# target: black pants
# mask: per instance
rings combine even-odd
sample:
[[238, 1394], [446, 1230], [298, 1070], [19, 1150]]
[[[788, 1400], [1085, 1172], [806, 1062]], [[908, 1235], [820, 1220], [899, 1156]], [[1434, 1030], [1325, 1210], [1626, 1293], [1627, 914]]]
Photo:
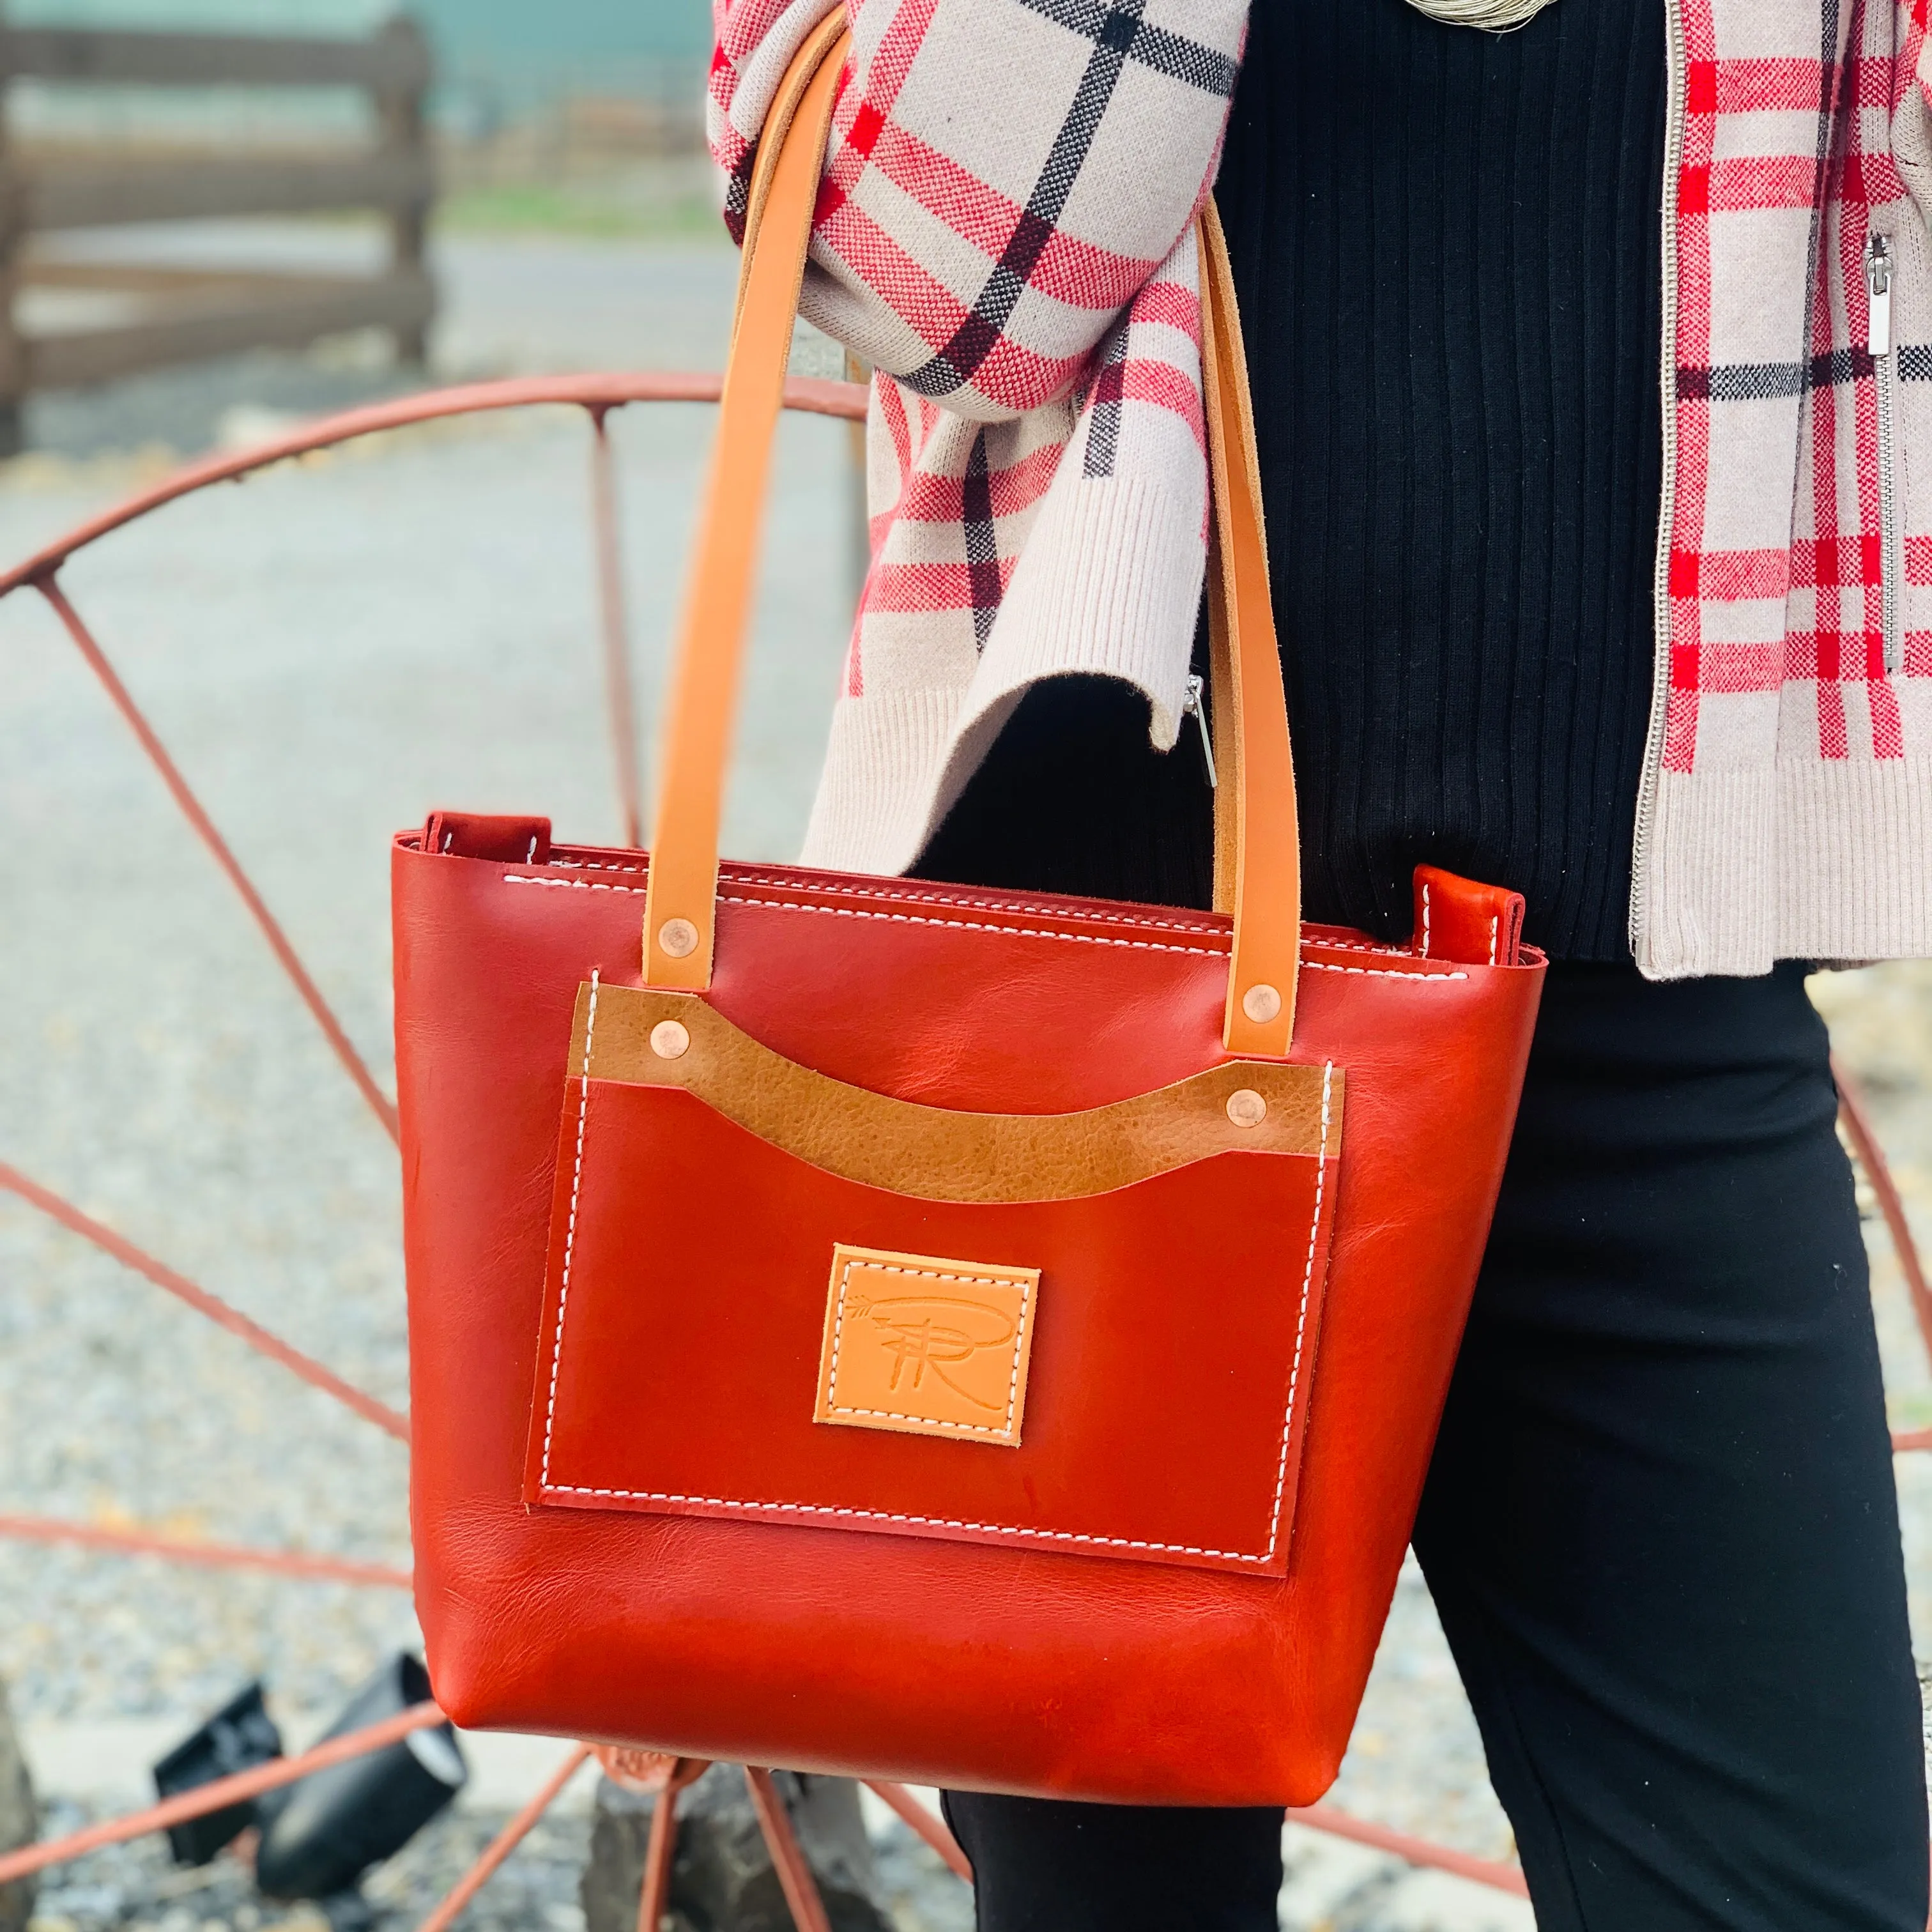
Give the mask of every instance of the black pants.
[[[1795, 967], [1762, 979], [1648, 985], [1628, 967], [1552, 968], [1506, 1181], [1413, 1540], [1483, 1733], [1492, 1779], [1514, 1827], [1542, 1932], [1923, 1932], [1927, 1918], [1928, 1827], [1893, 1478], [1864, 1262], [1821, 1026]], [[1143, 1810], [951, 1793], [947, 1812], [976, 1869], [982, 1932], [1273, 1932], [1281, 1873], [1278, 1811]]]

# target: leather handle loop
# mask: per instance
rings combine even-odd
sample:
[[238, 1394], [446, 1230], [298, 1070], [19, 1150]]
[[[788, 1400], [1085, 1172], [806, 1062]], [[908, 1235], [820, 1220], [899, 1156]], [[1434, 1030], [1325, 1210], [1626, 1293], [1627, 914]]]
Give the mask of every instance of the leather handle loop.
[[[736, 320], [712, 464], [700, 511], [692, 580], [677, 637], [644, 920], [644, 979], [647, 986], [701, 992], [710, 984], [714, 946], [718, 831], [724, 776], [776, 425], [826, 142], [848, 41], [841, 9], [820, 26], [795, 57], [768, 116], [752, 184]], [[1223, 1042], [1234, 1056], [1286, 1059], [1292, 1034], [1298, 961], [1300, 877], [1293, 768], [1268, 583], [1262, 500], [1242, 344], [1224, 238], [1211, 202], [1201, 218], [1204, 386], [1214, 518], [1210, 596], [1214, 647], [1214, 721], [1221, 780], [1216, 800], [1216, 904], [1233, 914], [1234, 932]]]

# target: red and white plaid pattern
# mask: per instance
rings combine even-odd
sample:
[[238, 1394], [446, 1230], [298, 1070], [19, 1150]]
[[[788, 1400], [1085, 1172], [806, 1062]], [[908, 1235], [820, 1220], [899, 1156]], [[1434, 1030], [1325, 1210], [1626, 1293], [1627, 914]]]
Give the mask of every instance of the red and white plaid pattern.
[[[1904, 755], [1898, 693], [1883, 672], [1876, 370], [1868, 352], [1867, 236], [1882, 232], [1900, 253], [1918, 248], [1920, 224], [1891, 154], [1890, 121], [1912, 79], [1893, 59], [1889, 9], [1856, 5], [1822, 19], [1810, 0], [1684, 0], [1687, 105], [1678, 188], [1677, 494], [1670, 547], [1671, 659], [1664, 769], [1678, 773], [1758, 763], [1782, 724], [1792, 752], [1842, 760], [1852, 748], [1880, 760]], [[1923, 314], [1916, 261], [1902, 269], [1895, 311]]]
[[[1197, 286], [1189, 220], [1213, 176], [1245, 22], [1241, 0], [844, 0], [855, 39], [818, 216], [806, 311], [877, 367], [869, 456], [874, 557], [808, 855], [818, 862], [879, 871], [904, 867], [1028, 680], [1073, 669], [1111, 672], [1148, 692], [1156, 743], [1173, 742], [1204, 554]], [[1652, 974], [1763, 971], [1778, 957], [1840, 958], [1932, 951], [1932, 98], [1926, 0], [1674, 0], [1672, 152], [1664, 238], [1676, 294], [1657, 724], [1643, 782], [1633, 910], [1634, 950]], [[761, 118], [790, 53], [836, 0], [719, 0], [710, 127], [737, 220]], [[1886, 668], [1882, 497], [1889, 493], [1901, 530], [1904, 666]], [[1891, 370], [1870, 355], [1864, 252], [1878, 235], [1894, 260]], [[1880, 383], [1895, 382], [1894, 461], [1881, 464]]]
[[[1922, 0], [1679, 0], [1681, 152], [1675, 176], [1675, 454], [1659, 674], [1660, 712], [1641, 819], [1632, 929], [1640, 961], [1657, 972], [1762, 971], [1775, 957], [1857, 958], [1932, 950], [1932, 270], [1925, 236], [1928, 113]], [[1900, 526], [1904, 664], [1886, 669], [1882, 494], [1889, 490]], [[1893, 260], [1891, 369], [1872, 358], [1865, 253], [1876, 236]], [[1889, 475], [1881, 460], [1880, 385], [1894, 383], [1896, 441]]]
[[[1240, 0], [847, 0], [854, 51], [835, 118], [802, 307], [809, 320], [863, 355], [876, 370], [868, 440], [873, 555], [808, 853], [815, 861], [862, 870], [903, 870], [1028, 682], [1068, 669], [1112, 672], [1148, 691], [1156, 743], [1176, 737], [1204, 562], [1207, 507], [1196, 249], [1191, 224], [1215, 170], [1246, 21]], [[729, 173], [726, 219], [739, 232], [761, 119], [792, 52], [838, 0], [719, 0], [709, 113], [712, 150]]]

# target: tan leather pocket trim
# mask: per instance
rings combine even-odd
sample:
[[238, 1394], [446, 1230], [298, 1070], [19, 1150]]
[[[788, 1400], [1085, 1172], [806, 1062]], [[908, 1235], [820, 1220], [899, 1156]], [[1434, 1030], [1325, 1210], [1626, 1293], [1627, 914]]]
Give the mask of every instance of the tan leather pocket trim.
[[958, 1112], [897, 1100], [830, 1078], [779, 1055], [753, 1040], [696, 994], [591, 983], [579, 988], [568, 1070], [572, 1077], [682, 1088], [771, 1145], [841, 1178], [919, 1198], [969, 1203], [1050, 1201], [1100, 1195], [1226, 1151], [1314, 1155], [1338, 1144], [1342, 1076], [1320, 1066], [1232, 1060], [1156, 1091], [1080, 1113], [1036, 1115]]

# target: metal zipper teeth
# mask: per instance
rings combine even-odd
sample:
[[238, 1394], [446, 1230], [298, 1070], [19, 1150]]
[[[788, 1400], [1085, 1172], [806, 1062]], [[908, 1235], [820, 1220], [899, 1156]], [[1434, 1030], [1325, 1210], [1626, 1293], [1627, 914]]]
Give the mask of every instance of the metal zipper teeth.
[[1218, 776], [1214, 758], [1211, 734], [1204, 702], [1205, 680], [1198, 675], [1191, 674], [1186, 677], [1181, 710], [1183, 716], [1194, 718], [1199, 730], [1207, 780], [1210, 789], [1218, 789]]
[[1629, 934], [1633, 952], [1641, 963], [1650, 895], [1648, 866], [1667, 724], [1672, 632], [1670, 585], [1677, 485], [1677, 328], [1678, 302], [1679, 179], [1683, 154], [1686, 58], [1681, 0], [1666, 0], [1667, 84], [1660, 290], [1661, 488], [1654, 589], [1657, 616], [1653, 690], [1634, 838]]
[[1882, 664], [1887, 676], [1896, 677], [1901, 672], [1903, 659], [1902, 586], [1895, 478], [1895, 370], [1893, 357], [1886, 356], [1877, 371], [1878, 408], [1877, 413], [1882, 560]]
[[[1895, 326], [1891, 321], [1898, 268], [1884, 236], [1875, 235], [1868, 244], [1867, 274], [1869, 289], [1882, 266], [1887, 326], [1882, 354], [1875, 340], [1871, 344], [1876, 385], [1881, 550], [1881, 596], [1883, 669], [1888, 676], [1898, 677], [1903, 668], [1903, 608], [1904, 578], [1896, 490], [1896, 416], [1897, 352]], [[1880, 292], [1873, 290], [1875, 304]]]

